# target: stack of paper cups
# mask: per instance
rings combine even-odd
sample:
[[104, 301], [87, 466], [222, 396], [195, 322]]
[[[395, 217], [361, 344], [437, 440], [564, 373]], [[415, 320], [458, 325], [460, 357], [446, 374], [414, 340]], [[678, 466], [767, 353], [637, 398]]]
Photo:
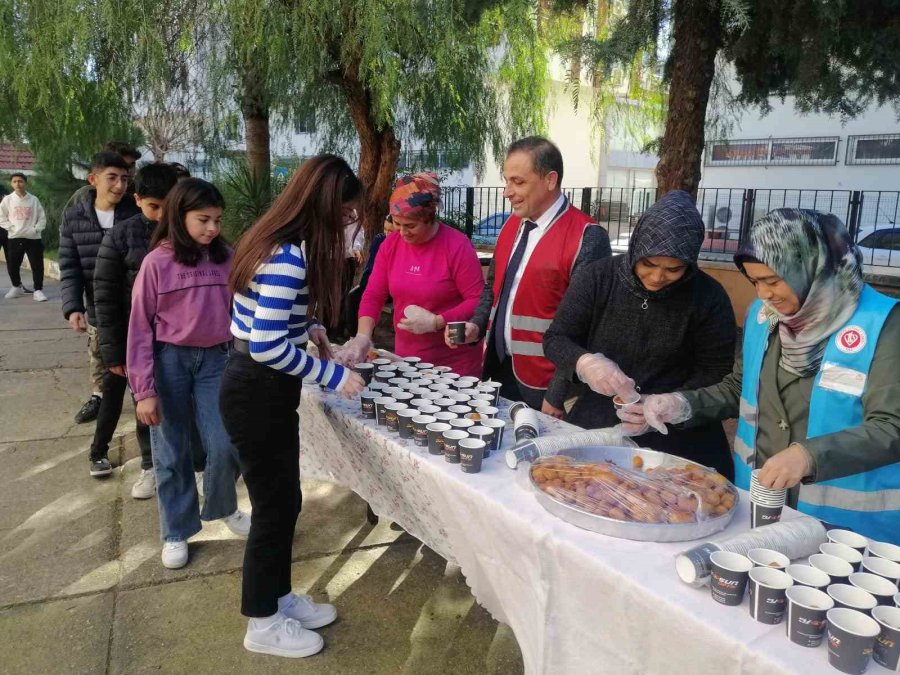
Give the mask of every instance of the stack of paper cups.
[[779, 522], [787, 495], [787, 489], [773, 490], [760, 485], [758, 477], [759, 469], [752, 471], [750, 489], [751, 513], [751, 527], [754, 528]]

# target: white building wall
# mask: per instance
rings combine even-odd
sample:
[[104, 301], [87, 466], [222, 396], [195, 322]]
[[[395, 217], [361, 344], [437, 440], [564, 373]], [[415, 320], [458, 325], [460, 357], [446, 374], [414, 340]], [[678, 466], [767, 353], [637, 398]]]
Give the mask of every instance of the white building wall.
[[873, 107], [858, 117], [843, 124], [838, 116], [819, 114], [803, 115], [795, 111], [792, 96], [783, 103], [776, 99], [772, 100], [773, 111], [764, 117], [756, 110], [747, 110], [740, 116], [729, 135], [732, 140], [751, 139], [835, 136], [840, 137], [836, 164], [792, 166], [710, 166], [703, 164], [701, 187], [775, 189], [791, 189], [900, 191], [900, 164], [888, 165], [849, 165], [845, 164], [848, 136], [855, 135], [900, 133], [900, 125], [892, 106]]

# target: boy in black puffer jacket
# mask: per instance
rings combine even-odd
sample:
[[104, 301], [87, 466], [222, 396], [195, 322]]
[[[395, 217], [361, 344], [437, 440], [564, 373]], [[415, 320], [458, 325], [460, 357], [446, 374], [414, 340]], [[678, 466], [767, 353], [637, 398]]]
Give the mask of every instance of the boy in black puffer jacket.
[[[92, 447], [92, 457], [108, 445], [114, 433], [121, 413], [126, 385], [126, 342], [130, 312], [132, 287], [143, 260], [148, 252], [151, 235], [161, 212], [167, 194], [177, 182], [177, 173], [169, 164], [150, 164], [139, 170], [135, 178], [135, 200], [142, 213], [118, 223], [105, 234], [97, 258], [94, 274], [94, 298], [100, 350], [103, 362], [108, 371], [103, 380], [104, 395], [97, 420], [97, 429]], [[137, 435], [142, 457], [140, 477], [131, 490], [135, 499], [149, 499], [155, 494], [155, 478], [152, 461], [149, 428], [137, 421]]]
[[[127, 194], [129, 167], [119, 154], [111, 153], [99, 153], [93, 157], [88, 178], [91, 185], [89, 200], [79, 202], [65, 212], [60, 229], [59, 260], [63, 314], [74, 331], [88, 334], [88, 339], [93, 395], [75, 418], [79, 423], [93, 419], [89, 409], [98, 409], [102, 401], [102, 382], [105, 372], [99, 352], [94, 311], [93, 275], [97, 255], [105, 231], [112, 228], [114, 224], [139, 213], [132, 197]], [[97, 459], [97, 465], [92, 468], [92, 475], [108, 475], [110, 471], [106, 447], [92, 453], [92, 459]]]

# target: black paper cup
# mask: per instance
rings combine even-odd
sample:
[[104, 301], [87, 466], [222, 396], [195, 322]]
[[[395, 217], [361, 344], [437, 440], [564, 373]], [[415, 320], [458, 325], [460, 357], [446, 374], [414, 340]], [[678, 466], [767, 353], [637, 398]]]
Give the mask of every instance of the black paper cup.
[[880, 625], [880, 632], [876, 639], [874, 646], [873, 660], [890, 671], [900, 671], [900, 608], [894, 607], [876, 607], [872, 612], [872, 617]]
[[822, 642], [827, 624], [827, 612], [835, 606], [832, 598], [820, 590], [805, 586], [794, 586], [786, 590], [787, 606], [786, 633], [788, 638], [793, 642], [803, 647], [812, 648], [818, 647]]
[[465, 343], [466, 322], [460, 321], [447, 323], [450, 340], [452, 344], [460, 345]]
[[442, 411], [448, 411], [453, 406], [457, 404], [453, 399], [447, 398], [442, 398], [437, 400], [433, 403], [442, 409]]
[[791, 564], [785, 570], [794, 582], [795, 586], [799, 585], [818, 589], [824, 591], [831, 583], [830, 577], [824, 572], [818, 569], [808, 565], [798, 564]]
[[891, 581], [896, 588], [900, 583], [900, 563], [896, 563], [887, 559], [872, 556], [868, 556], [862, 563], [863, 571], [882, 577]]
[[393, 396], [397, 402], [402, 402], [409, 407], [409, 405], [414, 396], [407, 392], [401, 390], [401, 391], [394, 394]]
[[386, 426], [386, 422], [384, 414], [385, 412], [385, 406], [388, 404], [396, 403], [394, 397], [384, 396], [375, 398], [376, 421], [379, 426]]
[[475, 438], [484, 442], [485, 446], [483, 453], [483, 458], [487, 459], [490, 455], [493, 442], [494, 430], [488, 427], [481, 425], [472, 426], [468, 431], [470, 437]]
[[445, 397], [442, 392], [438, 391], [431, 391], [431, 390], [427, 393], [421, 394], [421, 398], [428, 399], [432, 404], [437, 400]]
[[380, 392], [384, 390], [387, 386], [385, 383], [379, 382], [373, 379], [367, 386], [367, 390], [374, 392]]
[[473, 412], [471, 407], [465, 405], [455, 404], [448, 407], [447, 410], [454, 413], [459, 417], [465, 417], [469, 415]]
[[885, 542], [881, 542], [871, 541], [867, 547], [867, 555], [877, 557], [883, 558], [900, 563], [900, 546]]
[[747, 553], [747, 557], [753, 562], [754, 566], [761, 567], [766, 567], [784, 570], [790, 565], [790, 559], [786, 556], [775, 550], [763, 548], [752, 548]]
[[431, 414], [436, 418], [437, 421], [447, 423], [449, 424], [452, 420], [457, 419], [457, 417], [454, 413], [449, 412], [445, 410], [440, 409], [436, 412]]
[[413, 418], [413, 438], [415, 446], [424, 447], [428, 447], [428, 425], [437, 422], [433, 416], [419, 414]]
[[783, 571], [765, 567], [754, 567], [749, 573], [750, 615], [758, 622], [772, 625], [780, 623], [783, 619], [786, 607], [786, 590], [793, 585], [792, 579]]
[[756, 528], [780, 522], [783, 506], [763, 506], [751, 501], [751, 527]]
[[358, 363], [352, 369], [360, 375], [361, 375], [366, 383], [367, 384], [371, 382], [373, 378], [375, 369], [374, 365], [370, 363]]
[[406, 404], [398, 402], [386, 404], [384, 407], [384, 413], [385, 425], [388, 431], [394, 433], [399, 433], [400, 420], [399, 413], [402, 410], [407, 409]]
[[387, 385], [390, 380], [394, 378], [394, 372], [381, 369], [375, 372], [374, 375], [374, 381], [382, 383]]
[[878, 604], [877, 599], [869, 593], [864, 590], [848, 584], [831, 584], [826, 589], [828, 594], [835, 602], [835, 607], [851, 609], [865, 613], [870, 613]]
[[380, 396], [375, 392], [364, 391], [360, 393], [361, 415], [364, 419], [375, 419], [376, 415], [375, 408], [375, 400]]
[[399, 435], [401, 439], [409, 439], [413, 438], [414, 432], [414, 428], [413, 419], [419, 416], [419, 412], [415, 409], [407, 408], [406, 409], [398, 411], [399, 421]]
[[716, 551], [711, 556], [711, 571], [710, 586], [712, 599], [721, 604], [729, 606], [736, 606], [742, 603], [753, 564], [747, 557], [737, 553], [722, 551]]
[[831, 529], [826, 534], [829, 541], [846, 545], [857, 550], [861, 553], [865, 553], [866, 549], [870, 542], [866, 537], [850, 530], [842, 529]]
[[474, 427], [476, 423], [472, 420], [465, 418], [461, 418], [457, 417], [457, 418], [449, 420], [449, 423], [453, 429], [464, 431], [468, 434], [469, 430]]
[[506, 425], [505, 421], [498, 419], [488, 419], [486, 420], [482, 420], [481, 425], [489, 428], [494, 431], [491, 442], [490, 452], [494, 452], [499, 451], [502, 445], [504, 432]]
[[480, 473], [482, 466], [483, 455], [486, 445], [483, 440], [472, 438], [467, 438], [459, 441], [458, 446], [459, 457], [462, 471], [469, 474]]
[[442, 422], [435, 422], [427, 425], [428, 437], [428, 449], [430, 454], [435, 455], [444, 455], [444, 444], [443, 433], [451, 430], [450, 425]]
[[814, 567], [828, 574], [831, 579], [832, 583], [848, 583], [850, 575], [853, 574], [853, 569], [850, 563], [835, 556], [820, 553], [809, 556], [809, 563]]
[[449, 463], [457, 464], [460, 463], [460, 452], [459, 443], [464, 440], [468, 439], [468, 434], [464, 431], [456, 429], [453, 429], [443, 432], [443, 448], [445, 460]]
[[407, 357], [403, 357], [402, 360], [403, 363], [406, 363], [414, 366], [422, 361], [421, 357], [413, 356], [409, 356]]
[[377, 358], [371, 361], [371, 362], [377, 371], [381, 369], [386, 366], [390, 365], [392, 363], [390, 359], [384, 358]]
[[850, 675], [860, 675], [866, 671], [873, 652], [875, 640], [880, 633], [880, 625], [872, 618], [860, 612], [843, 608], [835, 608], [827, 612], [828, 628], [827, 627], [829, 662], [835, 669]]
[[853, 568], [855, 573], [861, 570], [864, 555], [857, 550], [844, 544], [829, 541], [820, 545], [819, 551], [824, 554], [833, 555], [849, 562]]
[[893, 605], [893, 596], [897, 591], [897, 587], [895, 583], [890, 580], [868, 572], [860, 572], [849, 575], [849, 583], [854, 586], [863, 590], [875, 597], [879, 605], [888, 606]]

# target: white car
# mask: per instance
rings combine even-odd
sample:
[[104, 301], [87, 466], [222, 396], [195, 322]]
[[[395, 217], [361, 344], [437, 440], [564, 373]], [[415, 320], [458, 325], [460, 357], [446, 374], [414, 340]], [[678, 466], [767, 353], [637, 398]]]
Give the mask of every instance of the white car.
[[857, 238], [857, 244], [863, 256], [864, 264], [883, 267], [896, 267], [900, 273], [900, 227], [887, 227], [878, 229], [866, 228], [861, 230]]

